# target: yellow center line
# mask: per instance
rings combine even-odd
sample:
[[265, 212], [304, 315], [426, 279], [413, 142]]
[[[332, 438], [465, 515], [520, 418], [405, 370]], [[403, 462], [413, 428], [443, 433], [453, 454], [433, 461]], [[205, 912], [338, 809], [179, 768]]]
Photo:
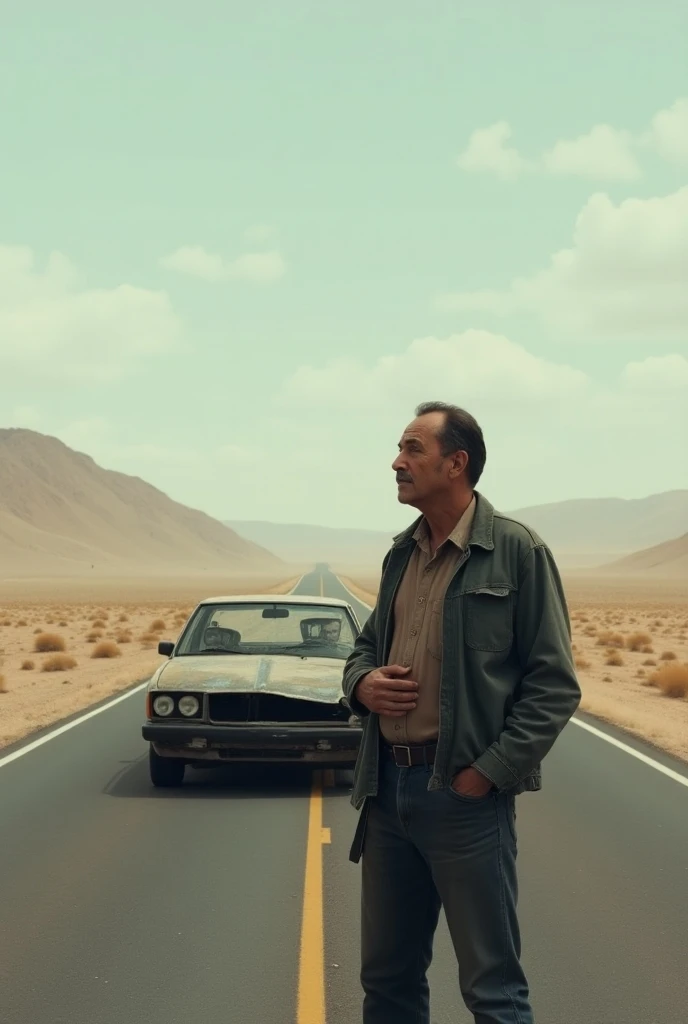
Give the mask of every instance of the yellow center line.
[[323, 864], [322, 845], [331, 842], [330, 829], [322, 826], [322, 775], [317, 770], [314, 774], [309, 805], [309, 816], [300, 947], [297, 1015], [296, 1024], [325, 1024], [326, 1016], [324, 959], [323, 884]]

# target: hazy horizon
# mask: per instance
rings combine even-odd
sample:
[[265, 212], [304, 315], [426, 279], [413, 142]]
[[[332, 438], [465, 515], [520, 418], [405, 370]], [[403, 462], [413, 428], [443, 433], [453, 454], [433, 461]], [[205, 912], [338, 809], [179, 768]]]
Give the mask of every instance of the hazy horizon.
[[479, 489], [503, 511], [584, 497], [635, 498], [688, 487], [688, 198], [688, 12], [679, 2], [635, 2], [613, 10], [587, 1], [568, 8], [495, 2], [442, 5], [350, 3], [343, 9], [267, 0], [251, 11], [233, 2], [172, 11], [167, 5], [122, 3], [109, 11], [68, 0], [56, 9], [44, 0], [6, 13], [0, 47], [5, 96], [0, 199], [0, 426], [23, 426], [56, 436], [105, 467], [141, 477], [175, 500], [218, 518], [386, 530], [403, 528], [413, 511], [398, 504], [391, 466], [400, 434], [420, 400], [441, 399], [467, 406], [484, 428], [489, 458]]

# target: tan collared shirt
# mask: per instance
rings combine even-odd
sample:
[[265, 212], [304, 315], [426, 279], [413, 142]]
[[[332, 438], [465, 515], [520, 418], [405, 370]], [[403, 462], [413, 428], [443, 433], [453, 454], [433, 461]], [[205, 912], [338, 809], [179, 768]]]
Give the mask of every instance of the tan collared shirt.
[[439, 729], [439, 706], [442, 648], [442, 610], [446, 590], [468, 542], [476, 502], [474, 498], [447, 539], [431, 557], [429, 532], [426, 521], [422, 520], [414, 534], [417, 543], [398, 588], [394, 604], [394, 627], [388, 664], [410, 666], [409, 676], [419, 684], [417, 707], [401, 718], [380, 716], [380, 730], [386, 741], [397, 744], [424, 743], [437, 739]]

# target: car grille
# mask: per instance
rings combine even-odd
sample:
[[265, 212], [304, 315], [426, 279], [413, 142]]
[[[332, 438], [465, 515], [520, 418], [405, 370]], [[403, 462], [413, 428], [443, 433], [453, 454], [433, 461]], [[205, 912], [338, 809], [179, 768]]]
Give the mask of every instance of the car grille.
[[266, 722], [311, 722], [337, 724], [342, 724], [348, 721], [350, 713], [345, 707], [339, 704], [326, 704], [319, 702], [289, 698], [271, 694], [228, 694], [214, 693], [209, 695], [209, 717], [212, 722], [223, 723]]

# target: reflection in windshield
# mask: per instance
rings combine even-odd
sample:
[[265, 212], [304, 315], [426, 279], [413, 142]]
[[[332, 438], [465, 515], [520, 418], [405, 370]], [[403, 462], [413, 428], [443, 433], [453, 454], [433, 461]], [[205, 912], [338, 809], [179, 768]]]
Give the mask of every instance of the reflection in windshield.
[[352, 650], [356, 631], [354, 624], [345, 608], [317, 604], [259, 603], [205, 605], [199, 608], [184, 633], [178, 649], [179, 655], [218, 654], [254, 654], [259, 655], [282, 654], [304, 657], [328, 657], [345, 660]]

